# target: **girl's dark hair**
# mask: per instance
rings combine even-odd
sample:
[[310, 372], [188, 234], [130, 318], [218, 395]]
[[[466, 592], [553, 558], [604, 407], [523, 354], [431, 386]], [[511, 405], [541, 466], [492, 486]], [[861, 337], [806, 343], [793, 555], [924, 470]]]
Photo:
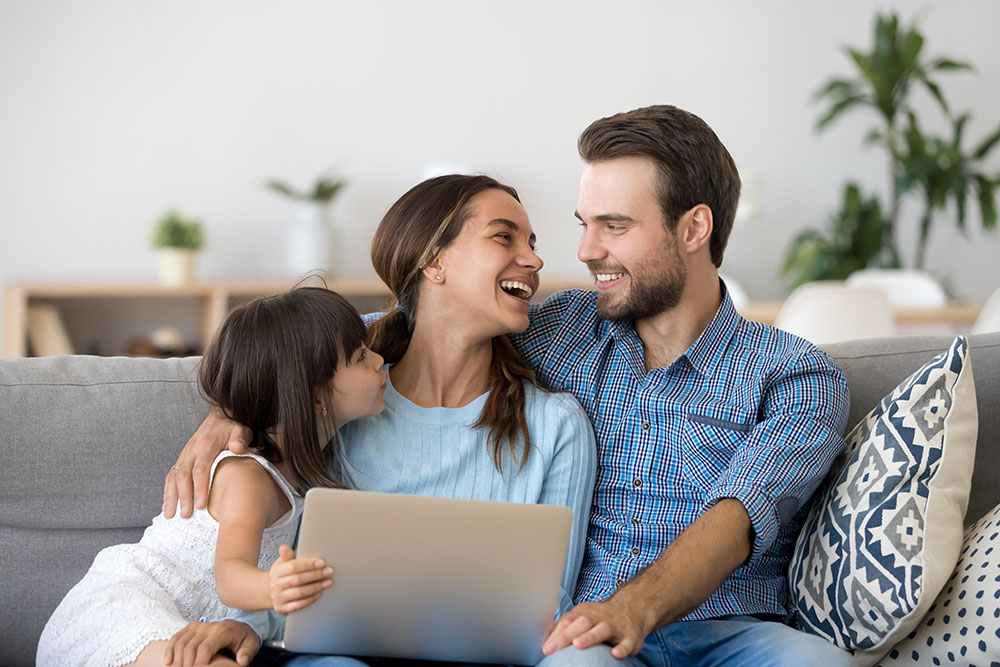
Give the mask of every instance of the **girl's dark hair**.
[[[371, 256], [375, 271], [392, 292], [398, 306], [369, 327], [369, 346], [389, 363], [395, 363], [404, 355], [411, 338], [418, 302], [421, 271], [443, 249], [456, 239], [472, 212], [468, 202], [478, 194], [490, 190], [501, 190], [520, 202], [516, 190], [484, 175], [447, 175], [430, 179], [416, 185], [393, 204], [383, 218], [373, 238]], [[490, 393], [474, 428], [489, 428], [488, 442], [496, 468], [502, 473], [502, 457], [505, 444], [523, 469], [530, 449], [530, 439], [525, 412], [525, 381], [541, 388], [532, 368], [514, 348], [504, 335], [492, 339], [492, 360], [490, 370]], [[525, 447], [519, 458], [516, 447], [518, 433]]]
[[[257, 299], [232, 311], [219, 329], [200, 364], [199, 381], [203, 393], [225, 416], [250, 428], [254, 434], [250, 449], [273, 463], [287, 462], [291, 485], [302, 495], [312, 486], [343, 487], [343, 483], [330, 475], [330, 462], [335, 459], [343, 470], [341, 445], [333, 427], [322, 435], [329, 443], [325, 450], [321, 446], [314, 406], [317, 395], [326, 400], [329, 396], [329, 384], [341, 360], [349, 360], [366, 339], [365, 327], [354, 307], [340, 295], [324, 288], [301, 286], [283, 294]], [[266, 432], [279, 427], [283, 444], [280, 449]], [[334, 415], [328, 413], [329, 424], [335, 424]]]

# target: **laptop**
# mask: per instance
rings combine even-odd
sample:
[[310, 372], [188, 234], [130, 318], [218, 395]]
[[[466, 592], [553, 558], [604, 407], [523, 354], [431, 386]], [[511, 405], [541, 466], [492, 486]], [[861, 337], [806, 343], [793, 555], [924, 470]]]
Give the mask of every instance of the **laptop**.
[[283, 646], [296, 652], [467, 662], [533, 665], [542, 658], [541, 643], [554, 619], [567, 553], [573, 511], [566, 507], [456, 499], [318, 488], [306, 492], [297, 556], [322, 558], [334, 568], [333, 583], [313, 605], [288, 615]]

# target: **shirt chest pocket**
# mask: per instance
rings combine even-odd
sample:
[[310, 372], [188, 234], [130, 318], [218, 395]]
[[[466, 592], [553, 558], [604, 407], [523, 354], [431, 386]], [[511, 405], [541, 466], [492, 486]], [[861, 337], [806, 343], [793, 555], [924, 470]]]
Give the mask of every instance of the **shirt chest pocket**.
[[682, 443], [685, 476], [703, 491], [708, 491], [719, 479], [756, 424], [755, 419], [751, 416], [734, 411], [702, 410], [694, 409], [689, 412], [685, 421]]

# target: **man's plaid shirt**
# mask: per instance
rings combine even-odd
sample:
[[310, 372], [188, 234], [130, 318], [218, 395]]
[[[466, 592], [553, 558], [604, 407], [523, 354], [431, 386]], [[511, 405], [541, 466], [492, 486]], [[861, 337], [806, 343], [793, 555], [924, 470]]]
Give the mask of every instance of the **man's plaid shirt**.
[[721, 498], [738, 498], [750, 514], [755, 535], [751, 556], [686, 620], [745, 614], [788, 614], [786, 569], [811, 496], [844, 446], [842, 435], [848, 414], [849, 394], [843, 373], [825, 353], [806, 341], [766, 325], [745, 320], [736, 311], [723, 286], [723, 301], [713, 320], [691, 347], [669, 367], [645, 372], [643, 345], [630, 322], [601, 320], [595, 310], [596, 293], [578, 290], [560, 292], [532, 308], [530, 329], [511, 338], [549, 386], [573, 393], [591, 417], [597, 437], [598, 467], [586, 551], [576, 591], [576, 602], [602, 600], [660, 555], [683, 530]]

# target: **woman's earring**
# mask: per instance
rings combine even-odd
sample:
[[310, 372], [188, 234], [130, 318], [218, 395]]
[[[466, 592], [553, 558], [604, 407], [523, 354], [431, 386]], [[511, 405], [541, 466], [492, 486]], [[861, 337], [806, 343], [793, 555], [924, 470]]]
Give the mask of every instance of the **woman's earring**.
[[324, 417], [327, 416], [328, 411], [326, 406], [323, 406], [322, 409], [322, 414]]

